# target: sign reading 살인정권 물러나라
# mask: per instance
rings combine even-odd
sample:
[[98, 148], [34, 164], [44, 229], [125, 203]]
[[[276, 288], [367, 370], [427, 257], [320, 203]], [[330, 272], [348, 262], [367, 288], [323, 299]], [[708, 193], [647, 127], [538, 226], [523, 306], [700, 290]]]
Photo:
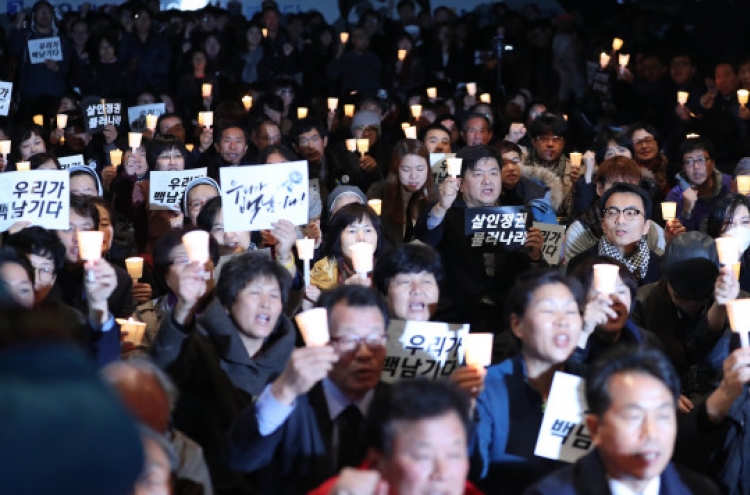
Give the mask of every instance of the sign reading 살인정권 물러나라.
[[524, 206], [496, 206], [492, 207], [465, 208], [465, 234], [470, 237], [471, 248], [489, 252], [501, 249], [512, 250], [523, 248], [525, 244], [527, 231], [526, 227], [527, 211]]

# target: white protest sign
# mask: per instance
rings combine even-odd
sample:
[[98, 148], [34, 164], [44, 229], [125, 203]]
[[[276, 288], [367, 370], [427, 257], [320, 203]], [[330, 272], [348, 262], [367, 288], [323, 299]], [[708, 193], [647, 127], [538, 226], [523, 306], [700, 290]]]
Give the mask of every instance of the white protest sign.
[[432, 173], [436, 184], [441, 184], [448, 175], [446, 159], [455, 157], [455, 153], [430, 153], [430, 164]]
[[149, 208], [152, 210], [165, 210], [180, 211], [182, 207], [182, 199], [187, 185], [195, 178], [206, 176], [207, 169], [205, 168], [177, 171], [151, 171], [149, 178]]
[[6, 231], [15, 223], [21, 221], [28, 221], [35, 225], [49, 229], [62, 230], [69, 228], [69, 172], [61, 170], [35, 170], [20, 172], [9, 172], [0, 174], [0, 231]]
[[8, 114], [11, 101], [13, 83], [10, 82], [0, 81], [0, 115], [7, 116]]
[[581, 377], [557, 371], [554, 376], [534, 454], [538, 456], [572, 463], [593, 449], [593, 443], [585, 422], [586, 412], [588, 408], [584, 392], [585, 382]]
[[225, 227], [225, 231], [253, 231], [272, 228], [272, 222], [282, 219], [290, 220], [294, 225], [307, 225], [309, 202], [308, 170], [306, 161], [291, 162], [266, 165], [230, 167], [219, 168], [222, 187], [222, 207]]
[[76, 154], [78, 155], [73, 155], [65, 157], [59, 157], [58, 160], [63, 169], [67, 170], [72, 166], [87, 166], [87, 165], [82, 154]]
[[533, 222], [533, 226], [540, 229], [544, 237], [544, 243], [542, 249], [542, 254], [546, 262], [550, 265], [558, 265], [562, 257], [562, 252], [563, 242], [566, 226], [537, 222]]
[[445, 379], [458, 367], [463, 358], [463, 339], [469, 332], [469, 324], [452, 324], [440, 322], [391, 320], [388, 330], [387, 354], [380, 380], [386, 382], [395, 382], [402, 379], [425, 378], [432, 380]]
[[165, 103], [156, 103], [154, 104], [142, 105], [130, 107], [128, 109], [128, 120], [130, 128], [133, 132], [143, 132], [146, 128], [146, 115], [150, 115], [159, 116], [165, 113]]
[[36, 64], [43, 63], [47, 60], [62, 61], [63, 57], [62, 49], [60, 39], [59, 37], [51, 37], [49, 38], [34, 39], [28, 41], [28, 51], [31, 64]]

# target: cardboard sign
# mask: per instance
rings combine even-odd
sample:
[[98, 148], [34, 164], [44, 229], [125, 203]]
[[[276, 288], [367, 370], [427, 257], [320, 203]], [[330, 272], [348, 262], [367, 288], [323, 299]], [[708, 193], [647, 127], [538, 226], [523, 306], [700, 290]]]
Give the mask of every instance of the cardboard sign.
[[57, 170], [36, 170], [21, 172], [9, 172], [0, 174], [0, 231], [6, 231], [15, 223], [21, 221], [28, 221], [35, 225], [49, 229], [64, 230], [69, 228], [69, 202], [70, 198], [69, 185], [69, 175], [67, 171]]
[[320, 193], [320, 184], [319, 179], [309, 179], [309, 213], [308, 215], [310, 220], [314, 220], [321, 217], [323, 208], [322, 199]]
[[455, 153], [430, 153], [430, 162], [431, 170], [435, 183], [438, 184], [442, 183], [447, 176], [448, 178], [446, 159], [455, 157]]
[[514, 250], [524, 247], [526, 239], [526, 226], [527, 212], [524, 206], [498, 206], [494, 207], [467, 208], [465, 212], [465, 234], [471, 238], [471, 248], [487, 251], [495, 251], [499, 249]]
[[13, 83], [10, 82], [0, 81], [0, 115], [7, 116], [9, 111], [11, 100]]
[[31, 64], [36, 64], [43, 63], [47, 60], [62, 61], [63, 57], [61, 42], [59, 37], [52, 37], [46, 38], [28, 40], [28, 51]]
[[134, 106], [128, 108], [128, 120], [131, 131], [136, 132], [142, 132], [146, 130], [146, 115], [150, 114], [158, 117], [159, 116], [165, 113], [165, 107], [164, 103], [155, 103], [146, 105]]
[[81, 103], [81, 108], [83, 113], [85, 129], [90, 133], [97, 133], [103, 131], [105, 125], [109, 125], [120, 126], [122, 119], [122, 107], [121, 100], [111, 99], [113, 100], [106, 100], [102, 103], [103, 100], [97, 96], [90, 96], [83, 99]]
[[395, 382], [403, 379], [426, 378], [432, 380], [447, 379], [463, 360], [463, 339], [469, 332], [469, 324], [451, 324], [440, 322], [391, 320], [388, 330], [387, 354], [380, 380], [387, 382]]
[[6, 5], [6, 12], [9, 17], [16, 16], [14, 15], [23, 10], [23, 0], [7, 0]]
[[306, 225], [308, 221], [309, 201], [308, 169], [306, 160], [293, 162], [252, 166], [226, 167], [220, 169], [220, 176], [222, 187], [222, 202], [225, 231], [253, 231], [272, 228], [271, 223], [284, 218], [296, 225]]
[[544, 243], [542, 249], [542, 254], [546, 262], [550, 265], [558, 265], [562, 258], [562, 254], [563, 241], [566, 227], [561, 225], [543, 223], [539, 222], [533, 222], [533, 226], [540, 229], [544, 237]]
[[83, 155], [77, 154], [78, 155], [73, 155], [65, 157], [59, 157], [58, 160], [60, 164], [63, 168], [65, 170], [69, 169], [72, 166], [88, 166], [84, 159]]
[[204, 168], [179, 171], [151, 171], [149, 178], [149, 208], [152, 210], [164, 210], [181, 211], [183, 198], [186, 187], [194, 178], [205, 177], [208, 169]]
[[561, 372], [556, 372], [553, 380], [535, 450], [535, 455], [542, 457], [573, 463], [594, 448], [590, 433], [587, 428], [585, 422], [586, 412], [588, 408], [584, 391], [585, 381], [581, 377]]

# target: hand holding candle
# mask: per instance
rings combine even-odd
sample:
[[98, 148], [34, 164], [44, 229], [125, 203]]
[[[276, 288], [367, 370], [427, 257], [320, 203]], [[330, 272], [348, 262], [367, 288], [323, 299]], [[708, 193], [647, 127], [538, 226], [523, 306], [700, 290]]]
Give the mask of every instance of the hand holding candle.
[[608, 66], [610, 61], [610, 57], [607, 53], [603, 52], [600, 55], [600, 66], [603, 70], [604, 69]]
[[726, 309], [731, 329], [739, 334], [742, 348], [750, 347], [750, 339], [748, 335], [750, 332], [750, 299], [738, 299], [726, 302]]
[[739, 259], [740, 253], [738, 240], [733, 237], [720, 237], [715, 240], [719, 261], [723, 266], [733, 266]]
[[338, 98], [332, 97], [328, 97], [327, 102], [328, 108], [331, 113], [335, 112], [338, 106]]
[[252, 96], [246, 95], [244, 96], [243, 96], [241, 100], [244, 107], [246, 111], [248, 111], [252, 108], [253, 100]]
[[57, 128], [62, 131], [66, 128], [68, 120], [68, 115], [66, 114], [57, 114], [56, 118]]
[[198, 121], [199, 125], [204, 126], [208, 128], [211, 128], [213, 124], [213, 111], [202, 111], [204, 112], [199, 112], [198, 117]]
[[416, 105], [411, 105], [410, 108], [412, 114], [415, 120], [417, 120], [420, 118], [422, 111], [422, 105], [414, 104]]
[[360, 154], [364, 156], [369, 150], [369, 143], [370, 145], [369, 139], [365, 138], [363, 139], [356, 139], [356, 147]]
[[678, 102], [681, 106], [686, 104], [688, 100], [689, 94], [688, 92], [680, 91], [679, 90], [677, 98]]
[[739, 89], [737, 92], [737, 96], [739, 104], [743, 106], [747, 105], [750, 92], [748, 90], [744, 89]]
[[344, 107], [344, 112], [345, 116], [350, 118], [354, 116], [355, 109], [355, 105], [353, 104], [345, 104]]
[[203, 99], [207, 99], [211, 98], [212, 92], [212, 84], [208, 83], [203, 83], [202, 86], [202, 95]]
[[135, 345], [140, 345], [147, 326], [145, 323], [134, 320], [132, 317], [127, 319], [128, 320], [119, 318], [115, 320], [120, 326], [120, 330], [124, 335], [124, 340]]
[[446, 166], [448, 175], [455, 178], [459, 177], [461, 174], [462, 162], [462, 158], [446, 158]]
[[122, 158], [123, 154], [122, 150], [116, 149], [114, 149], [109, 151], [110, 158], [110, 162], [112, 166], [116, 167], [120, 166], [122, 162]]
[[367, 202], [367, 203], [379, 217], [381, 215], [382, 207], [382, 200], [378, 199], [372, 199]]
[[128, 142], [130, 149], [135, 153], [137, 149], [141, 146], [142, 140], [142, 133], [138, 132], [128, 132]]
[[[741, 175], [736, 177], [737, 191], [741, 194], [746, 195], [750, 194], [750, 175]], [[0, 145], [2, 142], [0, 140]]]
[[356, 273], [360, 275], [363, 278], [367, 278], [367, 274], [373, 270], [374, 262], [373, 258], [374, 254], [374, 248], [371, 244], [364, 242], [358, 242], [350, 246], [350, 255], [353, 267]]
[[615, 51], [619, 51], [622, 47], [624, 43], [623, 39], [618, 38], [614, 38], [613, 41], [612, 45], [612, 49]]
[[[103, 232], [97, 231], [81, 231], [77, 233], [77, 237], [79, 253], [79, 258], [87, 264], [91, 262], [100, 261], [103, 244]], [[89, 269], [85, 271], [88, 282], [94, 282], [96, 277], [94, 271]]]
[[662, 216], [664, 220], [668, 222], [676, 218], [676, 212], [677, 202], [662, 202], [661, 204], [662, 212]]
[[316, 308], [302, 312], [295, 316], [295, 320], [307, 347], [320, 347], [328, 344], [330, 340], [327, 310], [324, 308]]
[[491, 362], [494, 336], [492, 333], [470, 333], [464, 337], [464, 343], [465, 347], [464, 354], [466, 365], [477, 368], [490, 366]]
[[132, 257], [125, 260], [126, 266], [127, 271], [133, 281], [136, 282], [143, 276], [143, 263], [144, 259], [141, 257]]
[[470, 82], [466, 84], [467, 95], [474, 97], [476, 94], [477, 90], [477, 86], [475, 82]]
[[357, 152], [357, 139], [351, 138], [353, 139], [346, 139], [345, 142], [347, 150], [352, 153]]
[[156, 129], [156, 125], [158, 118], [156, 115], [151, 114], [147, 114], [145, 118], [146, 122], [146, 128], [152, 132], [153, 133], [154, 133]]
[[187, 252], [188, 258], [191, 262], [197, 262], [203, 264], [209, 261], [210, 257], [209, 252], [209, 233], [201, 230], [194, 230], [183, 235], [182, 240], [184, 246]]
[[593, 265], [593, 287], [595, 291], [601, 294], [608, 295], [612, 294], [616, 291], [617, 278], [619, 275], [619, 267], [615, 265], [605, 263], [603, 264], [597, 264]]
[[305, 237], [304, 239], [297, 239], [296, 244], [298, 257], [303, 261], [304, 269], [304, 277], [305, 287], [310, 286], [310, 263], [314, 256], [315, 244], [315, 239]]
[[26, 161], [20, 161], [16, 163], [16, 170], [19, 171], [29, 171], [30, 169], [30, 162]]

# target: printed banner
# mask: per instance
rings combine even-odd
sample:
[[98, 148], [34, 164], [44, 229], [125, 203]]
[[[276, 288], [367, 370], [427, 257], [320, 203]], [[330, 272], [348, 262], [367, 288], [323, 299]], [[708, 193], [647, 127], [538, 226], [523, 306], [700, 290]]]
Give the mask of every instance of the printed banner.
[[69, 169], [72, 166], [88, 166], [85, 161], [83, 155], [77, 154], [78, 155], [73, 155], [65, 157], [59, 157], [58, 160], [60, 164], [63, 168], [65, 170]]
[[526, 226], [527, 212], [524, 206], [497, 206], [494, 207], [467, 208], [465, 212], [465, 235], [470, 236], [471, 248], [486, 251], [495, 251], [499, 249], [514, 250], [524, 247], [526, 239]]
[[562, 252], [563, 242], [566, 227], [561, 225], [543, 223], [539, 222], [533, 222], [533, 226], [541, 230], [544, 237], [544, 243], [542, 249], [542, 254], [546, 262], [550, 265], [559, 265], [563, 254]]
[[102, 131], [105, 125], [109, 125], [120, 126], [122, 119], [122, 107], [121, 100], [117, 99], [107, 100], [102, 99], [97, 96], [90, 96], [83, 99], [81, 103], [81, 107], [84, 118], [84, 124], [87, 132], [92, 133], [97, 133]]
[[455, 157], [455, 153], [430, 153], [430, 164], [435, 183], [438, 184], [442, 183], [447, 176], [448, 178], [446, 159]]
[[46, 38], [28, 40], [28, 51], [31, 64], [36, 64], [43, 63], [47, 60], [62, 61], [63, 57], [61, 42], [59, 37], [52, 37]]
[[271, 223], [284, 218], [296, 225], [308, 224], [309, 193], [307, 161], [251, 166], [227, 167], [219, 169], [222, 187], [222, 202], [225, 231], [253, 231], [272, 228]]
[[131, 131], [136, 132], [142, 132], [146, 130], [146, 115], [150, 114], [158, 117], [159, 116], [165, 113], [165, 107], [164, 103], [155, 103], [146, 105], [134, 106], [128, 108], [128, 120]]
[[208, 169], [204, 168], [179, 171], [151, 171], [149, 178], [149, 208], [152, 210], [164, 210], [181, 211], [184, 193], [187, 186], [194, 178], [205, 177]]
[[69, 175], [67, 171], [59, 170], [35, 170], [20, 172], [8, 172], [0, 174], [0, 231], [6, 231], [15, 223], [21, 221], [28, 221], [34, 224], [48, 229], [61, 230], [68, 229], [70, 220], [69, 215]]
[[469, 332], [469, 324], [451, 324], [440, 322], [391, 320], [388, 330], [387, 354], [381, 379], [386, 382], [395, 382], [403, 379], [426, 378], [432, 380], [445, 379], [458, 367], [463, 359], [463, 339]]

